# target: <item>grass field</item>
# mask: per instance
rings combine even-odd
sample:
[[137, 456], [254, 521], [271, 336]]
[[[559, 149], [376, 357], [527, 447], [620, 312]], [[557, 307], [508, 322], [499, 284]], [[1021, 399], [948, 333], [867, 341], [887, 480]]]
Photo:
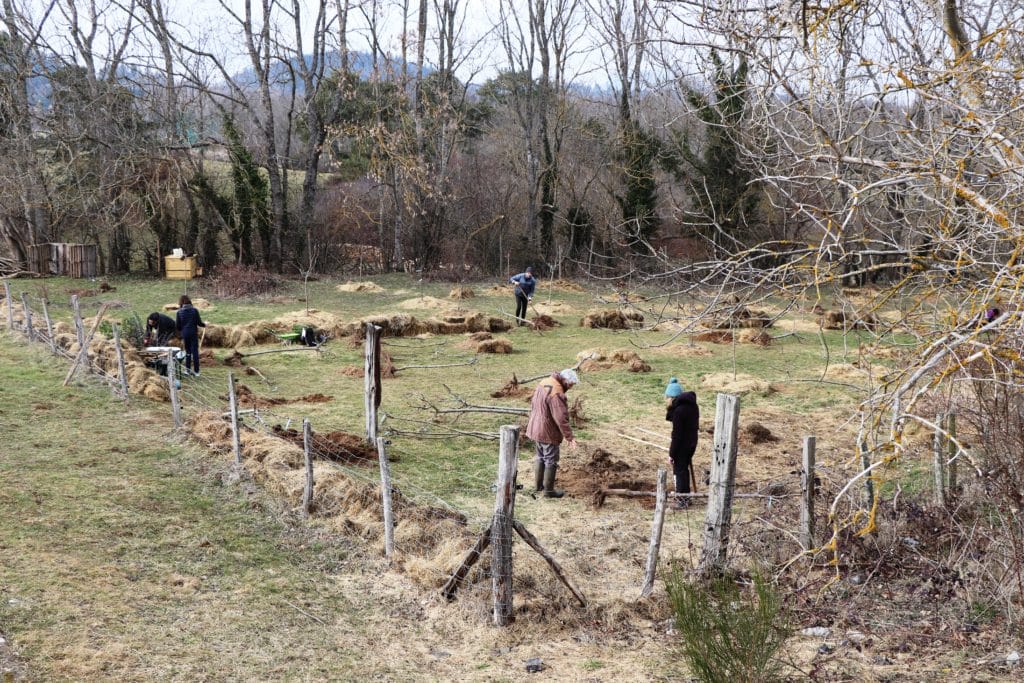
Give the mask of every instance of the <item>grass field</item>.
[[[661, 587], [652, 602], [636, 602], [650, 525], [649, 506], [615, 498], [597, 510], [579, 495], [556, 502], [520, 495], [516, 513], [564, 566], [592, 603], [576, 609], [536, 555], [517, 546], [517, 623], [505, 632], [488, 627], [486, 574], [480, 574], [458, 602], [447, 606], [434, 590], [469, 546], [453, 537], [433, 566], [418, 569], [406, 558], [387, 572], [377, 537], [322, 518], [301, 524], [292, 505], [248, 483], [226, 486], [228, 460], [171, 437], [167, 405], [134, 399], [127, 408], [90, 383], [59, 390], [64, 364], [53, 364], [40, 346], [30, 350], [3, 340], [0, 397], [5, 438], [0, 540], [15, 562], [3, 564], [0, 627], [24, 658], [32, 679], [186, 680], [327, 679], [514, 680], [527, 677], [521, 661], [539, 655], [567, 680], [651, 680], [675, 675]], [[386, 339], [384, 348], [401, 370], [384, 381], [382, 409], [397, 460], [391, 465], [402, 491], [441, 499], [470, 517], [469, 532], [491, 513], [497, 442], [464, 437], [417, 438], [414, 433], [456, 429], [490, 432], [519, 418], [483, 413], [438, 420], [426, 406], [452, 406], [455, 395], [473, 404], [526, 408], [526, 398], [490, 398], [513, 376], [527, 378], [574, 365], [581, 351], [627, 349], [640, 355], [652, 371], [634, 374], [619, 366], [587, 372], [569, 396], [582, 398], [581, 450], [565, 454], [559, 480], [582, 489], [600, 450], [624, 467], [622, 477], [652, 485], [665, 454], [628, 436], [653, 441], [668, 433], [661, 395], [669, 375], [698, 392], [705, 430], [712, 425], [716, 391], [742, 392], [741, 429], [757, 421], [775, 438], [762, 441], [742, 437], [737, 480], [744, 491], [774, 484], [793, 488], [803, 434], [818, 435], [819, 462], [840, 481], [856, 466], [848, 416], [892, 362], [859, 334], [816, 330], [800, 315], [781, 320], [771, 345], [699, 343], [666, 329], [634, 331], [593, 330], [577, 325], [588, 309], [616, 307], [618, 293], [541, 286], [533, 302], [564, 325], [543, 333], [523, 327], [498, 335], [513, 342], [513, 354], [474, 354], [460, 334]], [[459, 310], [508, 318], [513, 302], [507, 287], [477, 282], [476, 297], [461, 302], [448, 299], [449, 286], [393, 275], [374, 279], [384, 292], [339, 292], [336, 280], [311, 281], [307, 302], [301, 282], [285, 282], [272, 297], [246, 301], [211, 300], [202, 317], [214, 325], [242, 324], [315, 309], [349, 322], [373, 314], [409, 314], [421, 319]], [[319, 392], [331, 400], [275, 406], [264, 419], [295, 425], [306, 416], [318, 431], [362, 432], [363, 379], [345, 371], [362, 363], [362, 346], [333, 338], [322, 353], [273, 353], [246, 360], [264, 376], [241, 379], [261, 398], [293, 399]], [[185, 282], [112, 277], [113, 292], [82, 295], [85, 316], [109, 301], [116, 319], [161, 309], [185, 291]], [[667, 520], [663, 557], [689, 567], [699, 549], [702, 507]], [[220, 407], [228, 369], [219, 362], [231, 349], [214, 349], [215, 362], [184, 384], [186, 417], [203, 401]], [[53, 316], [69, 321], [68, 294], [97, 284], [55, 279], [11, 282], [13, 294], [48, 295]], [[755, 505], [737, 506], [740, 541], [764, 513]], [[703, 432], [696, 465], [707, 468], [712, 436]], [[530, 481], [530, 454], [523, 449], [519, 481]], [[398, 548], [407, 558], [419, 551], [411, 535]], [[201, 281], [186, 285], [192, 298], [204, 296]], [[277, 344], [240, 351], [278, 350]]]

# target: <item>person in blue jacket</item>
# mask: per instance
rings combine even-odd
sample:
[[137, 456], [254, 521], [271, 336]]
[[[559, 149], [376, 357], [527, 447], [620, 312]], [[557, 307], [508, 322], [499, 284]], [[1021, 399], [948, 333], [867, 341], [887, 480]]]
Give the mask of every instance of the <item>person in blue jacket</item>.
[[200, 376], [198, 327], [206, 327], [206, 324], [202, 321], [198, 310], [194, 308], [190, 299], [187, 295], [182, 295], [179, 300], [179, 309], [176, 315], [176, 328], [184, 343], [186, 356], [184, 372], [188, 375], [191, 366], [191, 372], [196, 376]]
[[[690, 482], [692, 463], [698, 441], [699, 419], [699, 409], [694, 391], [685, 392], [676, 377], [671, 377], [665, 391], [666, 407], [666, 420], [672, 422], [672, 430], [669, 454], [675, 481], [675, 492], [680, 493], [690, 493]], [[676, 497], [675, 506], [678, 510], [687, 507], [689, 503], [689, 497], [680, 498]]]
[[528, 266], [524, 272], [513, 276], [509, 279], [509, 283], [514, 285], [514, 291], [516, 299], [516, 313], [517, 323], [520, 327], [525, 324], [528, 304], [531, 300], [536, 286], [536, 280], [533, 275], [533, 268]]

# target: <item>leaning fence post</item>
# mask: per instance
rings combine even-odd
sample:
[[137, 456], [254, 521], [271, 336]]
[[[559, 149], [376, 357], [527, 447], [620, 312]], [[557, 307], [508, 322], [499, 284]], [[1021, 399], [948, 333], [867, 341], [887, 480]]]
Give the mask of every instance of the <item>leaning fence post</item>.
[[377, 412], [381, 402], [380, 334], [382, 327], [367, 322], [365, 330], [366, 335], [365, 346], [364, 380], [365, 394], [364, 398], [366, 438], [372, 444], [376, 442], [378, 425]]
[[809, 550], [814, 547], [815, 523], [814, 509], [815, 491], [815, 470], [816, 436], [805, 436], [803, 444], [803, 464], [801, 472], [801, 500], [800, 523], [800, 542], [805, 551]]
[[233, 372], [228, 372], [228, 387], [229, 409], [231, 418], [232, 440], [232, 444], [235, 466], [241, 466], [241, 451], [239, 425], [238, 408], [236, 392]]
[[394, 553], [394, 532], [393, 507], [390, 468], [386, 450], [386, 440], [382, 437], [377, 437], [376, 444], [378, 454], [381, 480], [381, 484], [384, 530], [385, 550], [386, 557], [391, 560]]
[[25, 321], [25, 326], [26, 334], [30, 342], [31, 341], [35, 341], [35, 335], [32, 320], [32, 315], [28, 300], [28, 294], [25, 292], [21, 292], [21, 299]]
[[709, 575], [724, 569], [731, 521], [731, 508], [735, 476], [739, 406], [739, 396], [719, 393], [717, 397], [711, 474], [700, 567], [702, 573]]
[[129, 388], [127, 380], [123, 350], [121, 344], [119, 325], [116, 323], [112, 324], [113, 338], [117, 359], [120, 385], [123, 396], [127, 400], [129, 397]]
[[48, 309], [48, 304], [47, 299], [44, 295], [41, 299], [42, 307], [47, 330], [48, 340], [51, 352], [55, 354], [57, 352], [53, 329], [53, 324]]
[[935, 429], [933, 437], [933, 471], [935, 504], [945, 507], [946, 503], [945, 478], [945, 461], [947, 449], [943, 427], [945, 420], [945, 415], [939, 414], [935, 420]]
[[641, 597], [647, 597], [653, 589], [662, 535], [667, 496], [666, 473], [665, 469], [659, 468], [657, 473], [656, 503], [648, 555], [646, 564], [644, 581], [641, 591]]
[[167, 358], [167, 365], [168, 379], [173, 418], [174, 426], [176, 430], [181, 428], [182, 424], [176, 377], [177, 374], [175, 365], [174, 352], [169, 350], [166, 354]]
[[80, 347], [85, 346], [85, 335], [84, 326], [81, 314], [81, 310], [78, 295], [71, 295], [71, 305], [73, 312], [73, 318], [77, 339]]
[[500, 431], [500, 443], [495, 506], [491, 530], [493, 617], [496, 626], [505, 626], [513, 621], [513, 594], [512, 539], [518, 455], [519, 427], [514, 425], [503, 425]]
[[949, 448], [948, 453], [949, 457], [948, 466], [948, 491], [954, 495], [956, 494], [958, 469], [958, 462], [956, 458], [958, 451], [958, 447], [955, 442], [956, 436], [956, 414], [951, 412], [947, 417], [948, 422], [947, 431], [949, 436], [948, 443]]
[[7, 312], [7, 328], [9, 332], [14, 330], [12, 297], [11, 296], [9, 282], [5, 279], [4, 284], [5, 297]]
[[313, 465], [311, 451], [311, 446], [312, 438], [310, 421], [306, 417], [303, 420], [303, 442], [306, 477], [302, 503], [303, 517], [309, 518], [312, 503], [314, 486]]

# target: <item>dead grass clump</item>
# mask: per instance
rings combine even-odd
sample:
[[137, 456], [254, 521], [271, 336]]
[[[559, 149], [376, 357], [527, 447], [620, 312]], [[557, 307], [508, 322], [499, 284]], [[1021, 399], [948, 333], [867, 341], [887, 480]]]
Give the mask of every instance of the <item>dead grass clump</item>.
[[595, 348], [579, 352], [575, 358], [580, 362], [580, 369], [586, 372], [625, 368], [631, 372], [651, 372], [651, 366], [633, 351], [626, 349], [619, 349], [607, 354], [603, 349]]
[[259, 343], [255, 335], [245, 326], [232, 325], [226, 326], [207, 324], [202, 345], [215, 348], [235, 348], [247, 346], [253, 346]]
[[633, 311], [623, 311], [612, 309], [613, 310], [596, 311], [589, 313], [581, 319], [580, 326], [587, 328], [598, 329], [629, 329], [643, 322], [643, 315]]
[[236, 348], [232, 353], [224, 358], [222, 362], [226, 366], [238, 368], [245, 367], [244, 356]]
[[839, 311], [826, 311], [823, 315], [820, 321], [822, 327], [831, 330], [861, 330], [874, 331], [880, 324], [878, 318], [870, 312], [863, 316], [856, 312], [847, 313], [841, 310]]
[[488, 339], [478, 343], [476, 347], [476, 353], [507, 354], [513, 353], [513, 345], [508, 339]]
[[545, 286], [551, 289], [557, 291], [580, 292], [585, 292], [586, 290], [583, 286], [575, 282], [563, 279], [561, 279], [552, 281]]
[[726, 372], [724, 373], [712, 373], [705, 375], [702, 379], [701, 386], [706, 389], [719, 392], [738, 394], [744, 394], [753, 393], [766, 396], [774, 392], [769, 382], [743, 373], [734, 374]]
[[[390, 354], [382, 350], [380, 359], [381, 375], [382, 379], [387, 379], [396, 377], [397, 369]], [[346, 376], [356, 378], [365, 376], [365, 369], [361, 366], [350, 365], [342, 368], [341, 373]]]
[[772, 345], [772, 336], [762, 329], [747, 329], [740, 333], [738, 340], [742, 343], [750, 343], [759, 346], [766, 347]]
[[386, 290], [382, 287], [371, 281], [359, 282], [349, 282], [337, 285], [335, 289], [340, 292], [355, 292], [378, 293], [384, 293]]
[[475, 351], [479, 343], [485, 341], [493, 339], [493, 336], [490, 332], [484, 331], [472, 333], [465, 339], [456, 346], [461, 349]]
[[339, 336], [352, 336], [354, 341], [361, 341], [365, 339], [365, 332], [367, 324], [372, 324], [382, 328], [385, 336], [392, 337], [411, 337], [428, 331], [427, 326], [411, 315], [399, 314], [401, 315], [386, 316], [382, 315], [368, 317], [342, 326], [339, 332]]
[[457, 286], [452, 288], [449, 294], [449, 298], [459, 300], [463, 300], [473, 298], [476, 296], [474, 291], [471, 288], [463, 286]]
[[650, 372], [652, 368], [649, 364], [633, 351], [625, 349], [621, 349], [613, 351], [609, 359], [613, 364], [625, 366], [631, 372]]

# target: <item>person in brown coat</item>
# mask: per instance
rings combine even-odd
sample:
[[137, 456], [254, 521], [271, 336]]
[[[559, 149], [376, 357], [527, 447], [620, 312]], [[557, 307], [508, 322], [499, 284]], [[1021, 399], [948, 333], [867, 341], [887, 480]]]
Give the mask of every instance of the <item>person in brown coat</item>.
[[579, 381], [576, 372], [570, 368], [547, 377], [539, 382], [532, 397], [530, 414], [525, 435], [536, 443], [535, 481], [537, 492], [543, 489], [545, 497], [560, 498], [564, 495], [564, 491], [556, 490], [554, 484], [560, 456], [560, 446], [564, 439], [570, 449], [575, 449], [577, 445], [569, 420], [566, 392]]

